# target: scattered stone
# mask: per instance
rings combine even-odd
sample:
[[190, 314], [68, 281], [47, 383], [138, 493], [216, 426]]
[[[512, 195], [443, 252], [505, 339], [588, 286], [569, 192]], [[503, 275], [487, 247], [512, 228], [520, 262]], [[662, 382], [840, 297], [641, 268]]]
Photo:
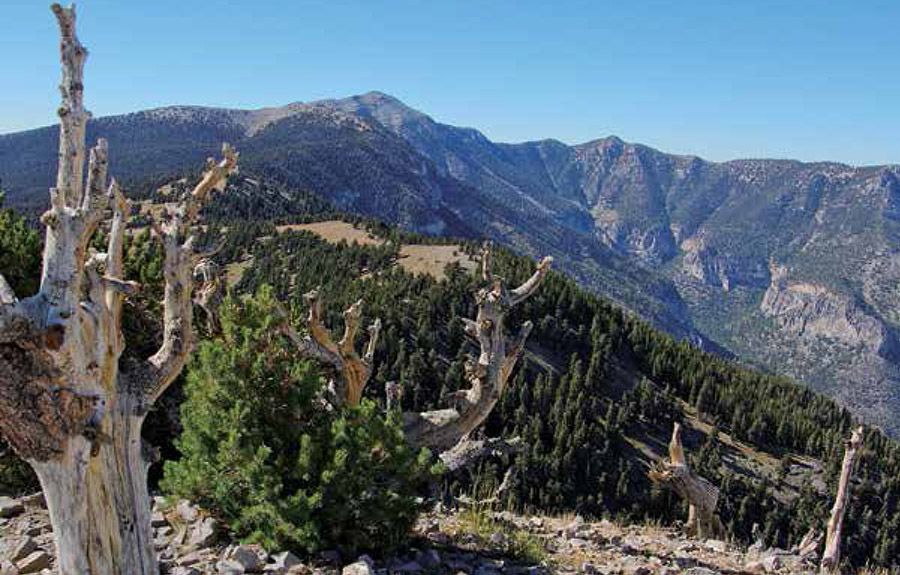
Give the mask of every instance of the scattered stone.
[[418, 573], [423, 571], [423, 566], [416, 561], [409, 561], [391, 570], [394, 572], [399, 573]]
[[166, 526], [168, 523], [164, 516], [160, 511], [156, 511], [151, 514], [151, 526], [155, 528]]
[[244, 572], [255, 572], [261, 568], [261, 564], [260, 559], [255, 549], [249, 546], [239, 545], [231, 550], [227, 557], [229, 560], [239, 563], [242, 567]]
[[[342, 562], [342, 558], [340, 553], [336, 550], [326, 550], [318, 553], [319, 559], [323, 562], [328, 563], [334, 565], [340, 565]], [[366, 557], [371, 564], [371, 559], [366, 555], [361, 556]]]
[[20, 499], [20, 502], [27, 508], [31, 508], [46, 509], [46, 502], [44, 494], [42, 492], [39, 492], [26, 496]]
[[293, 567], [301, 565], [301, 560], [295, 555], [288, 551], [276, 554], [271, 557], [274, 566], [277, 568], [289, 569]]
[[30, 554], [25, 558], [16, 563], [16, 567], [21, 575], [25, 575], [39, 572], [50, 567], [50, 556], [46, 552], [39, 550]]
[[187, 554], [182, 556], [178, 559], [178, 563], [183, 566], [191, 566], [196, 564], [200, 562], [206, 558], [198, 551], [192, 551]]
[[416, 561], [424, 567], [430, 569], [434, 569], [441, 565], [441, 558], [438, 551], [432, 549], [418, 553], [417, 556]]
[[776, 572], [781, 568], [782, 564], [781, 560], [777, 555], [774, 555], [750, 562], [745, 565], [744, 569], [748, 571], [763, 571], [769, 573]]
[[180, 500], [176, 507], [176, 512], [181, 519], [186, 522], [191, 523], [195, 521], [199, 518], [199, 508], [196, 506], [185, 500]]
[[17, 516], [24, 512], [24, 506], [20, 501], [3, 496], [4, 497], [0, 497], [0, 517], [8, 518]]
[[709, 549], [721, 553], [725, 553], [727, 550], [727, 544], [725, 541], [710, 539], [705, 542], [705, 546]]
[[15, 546], [13, 546], [8, 558], [11, 561], [15, 563], [25, 558], [39, 548], [32, 538], [26, 536], [19, 541]]
[[218, 525], [216, 520], [211, 517], [207, 517], [194, 526], [193, 525], [188, 542], [190, 546], [202, 548], [210, 546], [216, 539], [218, 532]]
[[591, 542], [587, 540], [580, 538], [572, 538], [568, 540], [568, 546], [575, 549], [585, 549], [591, 546]]
[[573, 521], [568, 524], [563, 530], [563, 535], [568, 538], [573, 538], [578, 537], [585, 525], [585, 522], [581, 515], [576, 515]]
[[470, 562], [460, 559], [450, 559], [444, 563], [451, 571], [467, 573], [473, 573], [473, 567]]
[[342, 570], [342, 575], [376, 575], [373, 566], [373, 562], [369, 557], [364, 555], [359, 558], [356, 562], [346, 566]]
[[238, 561], [231, 559], [223, 559], [216, 563], [216, 570], [223, 575], [240, 575], [246, 572], [244, 566]]

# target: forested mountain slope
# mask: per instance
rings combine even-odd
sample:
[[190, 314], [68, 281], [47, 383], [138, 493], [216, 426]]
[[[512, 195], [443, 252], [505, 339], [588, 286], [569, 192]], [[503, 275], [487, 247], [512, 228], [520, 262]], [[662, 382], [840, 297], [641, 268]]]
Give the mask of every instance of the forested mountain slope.
[[[682, 421], [687, 428], [686, 446], [697, 468], [722, 489], [721, 515], [733, 535], [748, 541], [753, 523], [761, 524], [768, 543], [788, 546], [827, 517], [845, 439], [853, 423], [850, 414], [831, 400], [787, 380], [748, 371], [663, 334], [558, 273], [552, 273], [540, 291], [511, 317], [511, 332], [526, 318], [535, 322], [521, 369], [486, 426], [486, 435], [522, 436], [530, 448], [516, 458], [511, 499], [512, 504], [555, 512], [575, 510], [594, 516], [611, 513], [632, 517], [682, 518], [681, 503], [668, 491], [652, 487], [645, 475], [649, 460], [664, 454], [673, 422]], [[462, 318], [471, 317], [475, 305], [471, 295], [478, 280], [471, 270], [451, 264], [440, 282], [428, 274], [411, 274], [398, 264], [406, 244], [444, 244], [450, 241], [405, 234], [391, 227], [350, 217], [365, 242], [329, 242], [316, 233], [276, 226], [272, 220], [237, 226], [246, 219], [242, 210], [219, 210], [210, 217], [211, 230], [224, 225], [229, 238], [220, 262], [249, 261], [233, 288], [249, 292], [266, 283], [301, 316], [306, 312], [302, 294], [321, 285], [330, 325], [340, 325], [339, 311], [359, 298], [364, 298], [364, 324], [378, 316], [384, 323], [368, 394], [381, 401], [385, 382], [400, 381], [405, 409], [441, 407], [441, 398], [464, 385], [463, 359], [471, 344], [464, 335]], [[868, 560], [889, 566], [900, 549], [900, 481], [900, 449], [877, 430], [869, 431], [847, 523], [849, 529], [848, 556], [858, 566]], [[530, 275], [533, 262], [501, 250], [496, 261], [497, 273], [513, 284]], [[333, 220], [335, 215], [306, 202], [293, 221]], [[477, 258], [478, 243], [456, 242], [458, 253]], [[502, 468], [488, 467], [484, 473], [502, 475]], [[246, 183], [238, 180], [232, 189], [246, 191]]]
[[[616, 301], [660, 328], [773, 373], [790, 376], [834, 397], [893, 434], [900, 419], [900, 353], [897, 337], [900, 297], [894, 288], [900, 276], [900, 247], [897, 242], [898, 169], [891, 166], [859, 168], [829, 163], [807, 164], [791, 161], [753, 160], [713, 163], [691, 156], [672, 155], [610, 137], [572, 147], [553, 140], [497, 145], [476, 130], [441, 124], [385, 94], [374, 92], [360, 96], [250, 111], [176, 106], [91, 121], [87, 138], [108, 137], [117, 176], [132, 184], [159, 183], [197, 164], [223, 140], [233, 141], [242, 152], [242, 169], [284, 186], [315, 191], [340, 209], [381, 218], [410, 231], [434, 235], [493, 238], [527, 256], [550, 255], [581, 284]], [[0, 174], [12, 205], [39, 211], [54, 174], [56, 127], [0, 136]]]

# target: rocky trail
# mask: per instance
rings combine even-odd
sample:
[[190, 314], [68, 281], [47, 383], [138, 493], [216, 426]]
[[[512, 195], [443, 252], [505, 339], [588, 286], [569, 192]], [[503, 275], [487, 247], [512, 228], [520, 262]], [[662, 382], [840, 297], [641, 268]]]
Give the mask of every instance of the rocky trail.
[[[619, 574], [634, 575], [725, 575], [767, 573], [815, 573], [814, 565], [787, 551], [764, 548], [759, 544], [746, 549], [718, 540], [689, 540], [675, 529], [648, 525], [622, 525], [606, 520], [591, 522], [575, 517], [524, 516], [482, 508], [431, 512], [419, 519], [409, 546], [394, 555], [373, 559], [368, 556], [346, 557], [333, 550], [302, 559], [289, 552], [268, 553], [259, 546], [231, 542], [218, 521], [187, 501], [170, 504], [156, 496], [152, 519], [153, 533], [162, 574], [181, 575], [256, 573], [278, 575], [405, 575], [430, 574], [465, 575]], [[0, 498], [0, 575], [50, 574], [56, 571], [52, 532], [41, 494], [18, 499]]]

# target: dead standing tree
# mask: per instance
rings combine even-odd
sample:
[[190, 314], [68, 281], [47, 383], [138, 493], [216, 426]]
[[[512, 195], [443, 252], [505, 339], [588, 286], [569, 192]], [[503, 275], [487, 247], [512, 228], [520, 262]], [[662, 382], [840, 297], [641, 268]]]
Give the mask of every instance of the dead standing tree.
[[681, 438], [681, 426], [676, 422], [669, 446], [669, 461], [660, 461], [649, 471], [649, 477], [656, 482], [669, 485], [683, 499], [689, 503], [689, 515], [685, 529], [688, 535], [703, 538], [715, 538], [724, 534], [724, 528], [718, 515], [715, 510], [719, 495], [719, 490], [707, 480], [695, 473], [689, 466], [685, 456]]
[[[35, 470], [46, 497], [57, 550], [60, 574], [146, 575], [158, 572], [151, 535], [147, 475], [148, 463], [139, 432], [148, 409], [182, 370], [192, 345], [191, 273], [197, 259], [188, 229], [213, 191], [222, 187], [236, 167], [237, 155], [226, 144], [223, 161], [210, 163], [202, 179], [185, 200], [155, 227], [165, 247], [164, 277], [165, 281], [163, 343], [151, 358], [118, 364], [124, 348], [121, 324], [123, 296], [136, 291], [136, 284], [123, 280], [123, 243], [129, 207], [114, 181], [107, 185], [107, 144], [102, 139], [90, 152], [85, 183], [85, 130], [89, 115], [83, 104], [83, 68], [87, 53], [76, 37], [74, 7], [52, 6], [59, 24], [62, 71], [59, 162], [56, 186], [50, 190], [51, 208], [41, 217], [46, 229], [41, 285], [38, 294], [20, 301], [0, 276], [0, 433]], [[112, 214], [106, 253], [89, 253], [88, 242], [110, 209]]]
[[[501, 279], [493, 277], [490, 245], [486, 243], [482, 255], [482, 277], [489, 285], [476, 294], [478, 312], [476, 320], [466, 320], [466, 331], [479, 342], [480, 354], [476, 361], [469, 361], [466, 367], [470, 388], [451, 394], [455, 407], [423, 413], [404, 413], [404, 433], [409, 443], [416, 448], [426, 447], [437, 453], [451, 470], [464, 467], [488, 454], [513, 452], [520, 446], [520, 442], [495, 439], [469, 440], [469, 434], [484, 422], [502, 395], [508, 380], [524, 348], [525, 342], [532, 328], [531, 322], [526, 322], [508, 349], [504, 326], [504, 320], [509, 311], [536, 292], [551, 267], [552, 259], [548, 257], [541, 261], [531, 278], [515, 289], [508, 290]], [[369, 328], [369, 340], [362, 357], [355, 351], [354, 343], [359, 327], [362, 302], [356, 302], [344, 312], [344, 334], [339, 342], [335, 342], [331, 333], [324, 325], [320, 289], [305, 295], [310, 307], [308, 319], [309, 335], [301, 335], [290, 325], [288, 313], [282, 309], [282, 331], [291, 339], [300, 355], [332, 366], [336, 375], [331, 382], [328, 401], [337, 407], [358, 405], [372, 371], [372, 363], [381, 323], [377, 318]], [[389, 403], [397, 404], [396, 390], [388, 393]]]
[[840, 547], [843, 521], [849, 496], [849, 489], [855, 463], [863, 438], [864, 429], [861, 425], [853, 433], [849, 440], [845, 442], [845, 450], [836, 498], [827, 527], [826, 543], [820, 567], [820, 573], [832, 573], [838, 571], [840, 560]]
[[508, 347], [503, 322], [510, 311], [537, 291], [550, 269], [553, 258], [545, 257], [530, 278], [517, 288], [508, 290], [501, 279], [493, 275], [492, 252], [490, 244], [486, 244], [482, 254], [482, 279], [489, 284], [475, 294], [478, 310], [476, 320], [466, 320], [466, 332], [479, 342], [480, 353], [477, 359], [466, 363], [466, 374], [471, 387], [452, 394], [455, 407], [420, 413], [404, 413], [404, 433], [409, 443], [417, 448], [426, 447], [439, 454], [446, 465], [452, 470], [462, 467], [486, 453], [511, 450], [511, 446], [492, 440], [475, 441], [468, 436], [485, 421], [501, 397], [511, 374], [524, 349], [526, 340], [532, 329], [532, 322], [526, 321]]

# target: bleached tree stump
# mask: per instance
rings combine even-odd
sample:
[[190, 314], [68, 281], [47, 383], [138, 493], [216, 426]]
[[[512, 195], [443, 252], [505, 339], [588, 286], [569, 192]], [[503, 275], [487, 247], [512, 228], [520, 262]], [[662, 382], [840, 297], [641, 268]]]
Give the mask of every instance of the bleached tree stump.
[[715, 538], [724, 535], [724, 526], [715, 510], [719, 495], [719, 490], [707, 480], [692, 470], [686, 459], [681, 439], [681, 427], [679, 423], [675, 423], [669, 447], [669, 461], [660, 461], [649, 471], [649, 477], [656, 482], [669, 485], [680, 497], [688, 502], [689, 514], [685, 529], [688, 536], [703, 538]]
[[[123, 242], [130, 207], [114, 181], [107, 183], [107, 143], [101, 139], [90, 152], [85, 183], [85, 128], [89, 115], [83, 104], [83, 68], [87, 53], [76, 37], [74, 7], [51, 6], [59, 24], [62, 71], [59, 162], [56, 186], [50, 190], [51, 207], [42, 217], [46, 232], [40, 291], [32, 297], [19, 301], [0, 276], [0, 432], [21, 457], [33, 467], [45, 492], [61, 575], [144, 575], [158, 573], [151, 533], [147, 475], [148, 463], [139, 433], [147, 411], [183, 368], [192, 345], [191, 272], [196, 262], [189, 227], [214, 189], [220, 189], [236, 167], [237, 155], [226, 144], [221, 162], [210, 161], [203, 178], [182, 203], [154, 227], [165, 247], [164, 339], [158, 352], [146, 360], [119, 363], [124, 347], [121, 325], [122, 298], [138, 288], [123, 278]], [[108, 244], [104, 253], [89, 253], [89, 240], [111, 210]]]
[[859, 448], [862, 444], [864, 428], [860, 425], [853, 433], [850, 439], [845, 442], [845, 451], [838, 488], [835, 500], [827, 526], [825, 549], [820, 566], [820, 573], [833, 573], [838, 571], [840, 560], [840, 548], [843, 522], [845, 514], [853, 471]]

